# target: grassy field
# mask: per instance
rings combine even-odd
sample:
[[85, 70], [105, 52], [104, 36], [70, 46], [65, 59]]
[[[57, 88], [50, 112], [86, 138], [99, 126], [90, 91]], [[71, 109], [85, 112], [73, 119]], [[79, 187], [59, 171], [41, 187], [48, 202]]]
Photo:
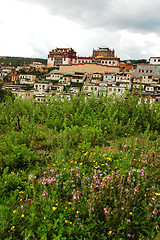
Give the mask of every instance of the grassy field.
[[83, 93], [69, 102], [65, 101], [48, 99], [46, 103], [39, 103], [17, 99], [13, 101], [9, 98], [0, 104], [0, 235], [0, 239], [22, 239], [26, 240], [35, 239], [45, 240], [52, 239], [82, 240], [131, 239], [156, 239], [160, 239], [160, 147], [160, 103], [151, 106], [142, 99], [142, 103], [138, 104], [139, 96], [133, 96], [129, 93], [124, 96], [117, 98], [108, 96], [97, 99], [93, 96], [86, 100]]

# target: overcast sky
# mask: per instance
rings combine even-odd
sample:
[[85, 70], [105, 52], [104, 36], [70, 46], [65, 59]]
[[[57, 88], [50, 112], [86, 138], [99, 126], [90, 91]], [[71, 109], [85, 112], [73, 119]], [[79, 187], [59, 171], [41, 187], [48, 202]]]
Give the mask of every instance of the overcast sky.
[[160, 57], [160, 0], [4, 0], [0, 0], [1, 4], [0, 10], [0, 56], [40, 57], [41, 58], [47, 58], [49, 51], [54, 48], [59, 46], [68, 45], [74, 49], [79, 56], [91, 56], [94, 47], [96, 49], [100, 46], [107, 46], [111, 49], [115, 49], [115, 54], [122, 59], [148, 59], [152, 56], [156, 56]]

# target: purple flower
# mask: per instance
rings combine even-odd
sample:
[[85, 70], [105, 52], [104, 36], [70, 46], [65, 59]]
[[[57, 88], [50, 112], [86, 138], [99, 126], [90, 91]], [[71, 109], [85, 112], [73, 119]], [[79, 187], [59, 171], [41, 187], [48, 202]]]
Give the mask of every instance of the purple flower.
[[152, 151], [152, 155], [155, 155], [155, 151]]
[[154, 209], [152, 213], [156, 215], [158, 214], [158, 210], [156, 209]]
[[77, 173], [76, 175], [79, 179], [80, 177], [80, 173]]
[[145, 177], [145, 172], [140, 173], [142, 174], [142, 177]]
[[104, 212], [106, 216], [107, 215], [110, 213], [110, 208], [104, 208]]
[[48, 192], [42, 192], [44, 193], [41, 195], [46, 196], [48, 195]]

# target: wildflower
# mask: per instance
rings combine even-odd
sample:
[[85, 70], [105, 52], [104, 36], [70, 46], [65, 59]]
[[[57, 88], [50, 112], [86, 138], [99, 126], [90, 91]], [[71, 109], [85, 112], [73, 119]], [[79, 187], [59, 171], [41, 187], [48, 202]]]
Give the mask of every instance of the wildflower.
[[54, 204], [57, 206], [58, 206], [58, 203]]
[[22, 201], [22, 199], [19, 200]]
[[129, 212], [130, 215], [133, 215], [133, 212]]
[[67, 203], [70, 205], [73, 203], [69, 202]]
[[110, 209], [108, 208], [104, 208], [104, 211], [107, 216], [110, 212]]
[[155, 155], [155, 151], [152, 151], [152, 155]]
[[48, 192], [42, 192], [44, 193], [41, 195], [46, 196], [48, 195]]
[[15, 229], [15, 226], [12, 226], [10, 229], [11, 231]]
[[72, 222], [69, 223], [72, 224]]
[[44, 217], [44, 221], [46, 218], [47, 217]]
[[110, 230], [108, 234], [111, 234], [113, 232], [111, 231]]
[[21, 209], [23, 209], [23, 205], [21, 205]]
[[16, 211], [16, 210], [14, 210], [13, 212], [15, 215]]
[[67, 219], [66, 221], [65, 219], [65, 223], [68, 223]]
[[79, 179], [80, 177], [80, 173], [77, 173], [76, 175]]
[[154, 209], [152, 213], [156, 215], [158, 214], [158, 210], [156, 209]]
[[57, 208], [58, 207], [52, 207], [52, 208], [54, 212]]
[[160, 193], [155, 193], [156, 196], [160, 196]]
[[24, 218], [24, 214], [22, 214], [21, 217]]
[[75, 212], [78, 214], [81, 212], [79, 211]]

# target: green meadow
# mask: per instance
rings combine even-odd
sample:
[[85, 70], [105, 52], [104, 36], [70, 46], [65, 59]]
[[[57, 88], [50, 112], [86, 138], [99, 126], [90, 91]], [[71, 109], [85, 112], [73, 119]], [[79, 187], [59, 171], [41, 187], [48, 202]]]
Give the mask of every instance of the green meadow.
[[113, 240], [130, 239], [141, 240], [160, 239], [160, 102], [151, 105], [142, 98], [140, 105], [139, 100], [140, 96], [133, 96], [130, 92], [121, 97], [109, 96], [96, 98], [92, 96], [88, 98], [82, 93], [76, 97], [72, 98], [70, 102], [65, 99], [63, 103], [60, 99], [53, 100], [48, 98], [46, 102], [40, 103], [7, 97], [0, 103], [0, 240], [32, 240], [73, 240]]

